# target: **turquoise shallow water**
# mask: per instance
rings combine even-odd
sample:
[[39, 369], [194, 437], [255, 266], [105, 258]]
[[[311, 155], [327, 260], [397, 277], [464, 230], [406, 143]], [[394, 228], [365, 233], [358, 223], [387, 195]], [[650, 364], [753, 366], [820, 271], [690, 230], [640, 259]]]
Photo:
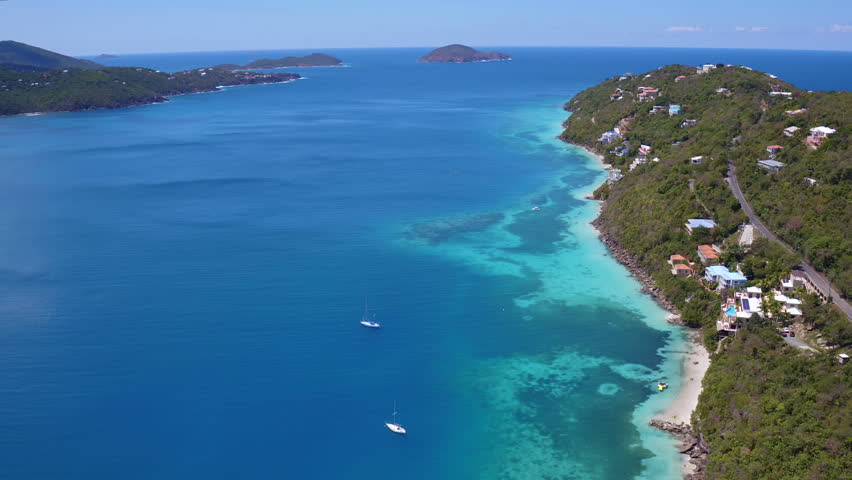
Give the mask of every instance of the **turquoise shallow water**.
[[[608, 254], [589, 225], [599, 206], [581, 198], [604, 178], [595, 160], [556, 140], [565, 99], [609, 74], [653, 68], [669, 61], [762, 61], [760, 52], [639, 50], [601, 55], [594, 49], [520, 49], [512, 62], [460, 65], [417, 65], [418, 49], [338, 51], [352, 68], [302, 70], [308, 79], [290, 84], [226, 89], [219, 93], [178, 97], [165, 104], [118, 110], [0, 119], [0, 414], [0, 478], [399, 478], [508, 478], [675, 478], [680, 462], [668, 439], [643, 427], [647, 415], [662, 407], [679, 389], [677, 361], [666, 352], [681, 347], [681, 332], [664, 323], [664, 314]], [[170, 70], [245, 61], [246, 53], [138, 55], [109, 61]], [[385, 328], [375, 333], [358, 326], [365, 294]], [[400, 439], [383, 428], [396, 401], [409, 435]], [[673, 385], [663, 396], [653, 392], [660, 377]], [[774, 73], [782, 76], [788, 57], [779, 58]]]

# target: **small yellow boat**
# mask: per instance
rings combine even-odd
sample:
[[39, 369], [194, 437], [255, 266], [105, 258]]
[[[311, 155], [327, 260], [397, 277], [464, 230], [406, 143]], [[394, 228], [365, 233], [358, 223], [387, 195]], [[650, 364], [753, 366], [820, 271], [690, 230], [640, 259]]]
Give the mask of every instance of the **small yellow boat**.
[[667, 383], [663, 382], [659, 382], [661, 383], [658, 383], [658, 390], [661, 392], [668, 388], [668, 387]]

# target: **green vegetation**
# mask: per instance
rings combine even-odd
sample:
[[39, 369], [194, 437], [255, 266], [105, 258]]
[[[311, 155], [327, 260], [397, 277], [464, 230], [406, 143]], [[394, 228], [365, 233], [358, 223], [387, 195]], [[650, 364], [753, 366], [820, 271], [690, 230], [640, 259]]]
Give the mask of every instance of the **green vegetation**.
[[[780, 80], [746, 68], [720, 65], [706, 73], [697, 73], [695, 67], [669, 66], [638, 76], [615, 77], [580, 93], [565, 106], [572, 112], [562, 137], [605, 155], [605, 161], [622, 170], [624, 178], [596, 190], [597, 198], [606, 199], [598, 224], [648, 272], [664, 296], [678, 308], [686, 325], [703, 328], [705, 343], [714, 354], [692, 425], [707, 438], [711, 449], [706, 478], [840, 479], [852, 471], [852, 429], [849, 393], [852, 389], [851, 367], [838, 365], [835, 355], [852, 345], [852, 327], [846, 317], [814, 295], [797, 294], [804, 302], [804, 328], [840, 349], [805, 354], [783, 343], [775, 324], [789, 320], [777, 313], [771, 322], [753, 316], [735, 338], [718, 343], [715, 323], [720, 317], [721, 296], [691, 278], [674, 278], [666, 261], [673, 253], [696, 259], [696, 276], [703, 276], [704, 266], [697, 262], [696, 245], [713, 243], [722, 246], [721, 262], [730, 266], [737, 264], [753, 285], [773, 288], [800, 260], [780, 246], [759, 237], [747, 250], [738, 245], [738, 226], [747, 219], [725, 181], [729, 161], [735, 166], [744, 193], [764, 222], [832, 280], [847, 297], [852, 293], [852, 214], [850, 190], [852, 171], [852, 133], [847, 112], [852, 112], [852, 92], [806, 92]], [[822, 125], [838, 130], [816, 149], [805, 144], [807, 130]], [[756, 163], [769, 158], [768, 145], [784, 146], [775, 159], [786, 164], [778, 173], [770, 173]], [[718, 226], [710, 230], [699, 228], [688, 234], [683, 226], [687, 218], [713, 218]], [[598, 140], [602, 133], [619, 126], [622, 136], [604, 146]], [[628, 170], [643, 144], [651, 147], [647, 162]], [[673, 104], [681, 105], [682, 114], [650, 113], [655, 104], [666, 109]], [[651, 101], [640, 101], [639, 86], [658, 88]], [[802, 129], [792, 137], [782, 136], [783, 128], [795, 125]], [[612, 150], [625, 147], [627, 155], [618, 157]], [[701, 155], [701, 164], [692, 164], [690, 158]], [[770, 95], [772, 90], [792, 93]], [[785, 111], [808, 109], [791, 115]]]
[[215, 91], [219, 86], [242, 85], [281, 82], [299, 78], [297, 74], [270, 74], [239, 72], [215, 69], [201, 69], [169, 74], [145, 68], [121, 67], [103, 67], [96, 70], [78, 69], [68, 69], [37, 73], [26, 73], [0, 69], [0, 116], [34, 112], [74, 111], [103, 108], [114, 108], [153, 103], [165, 101], [168, 96], [189, 93]]
[[320, 53], [314, 53], [309, 55], [300, 57], [289, 56], [277, 59], [259, 59], [242, 66], [231, 64], [224, 64], [215, 66], [214, 68], [229, 70], [252, 69], [264, 69], [294, 67], [341, 66], [343, 61], [333, 56]]
[[459, 44], [451, 44], [434, 50], [428, 54], [419, 59], [420, 62], [433, 62], [460, 63], [503, 60], [511, 60], [511, 56], [507, 54], [499, 52], [482, 52], [468, 46]]
[[24, 72], [39, 72], [60, 69], [74, 68], [83, 69], [94, 69], [101, 68], [101, 65], [91, 61], [73, 58], [43, 49], [15, 41], [0, 41], [0, 68]]
[[831, 355], [805, 356], [787, 348], [775, 330], [768, 325], [750, 324], [744, 332], [727, 341], [725, 354], [714, 355], [712, 364], [703, 381], [703, 388], [695, 414], [695, 427], [709, 439], [711, 450], [705, 479], [846, 479], [852, 470], [851, 442], [852, 436], [851, 399], [852, 369], [840, 365]]

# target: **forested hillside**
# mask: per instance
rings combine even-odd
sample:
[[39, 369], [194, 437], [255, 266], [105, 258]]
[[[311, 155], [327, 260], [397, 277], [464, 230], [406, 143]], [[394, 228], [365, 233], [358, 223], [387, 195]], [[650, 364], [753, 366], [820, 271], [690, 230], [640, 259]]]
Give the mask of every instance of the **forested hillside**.
[[0, 115], [7, 115], [34, 112], [51, 112], [84, 110], [102, 108], [114, 108], [159, 102], [172, 95], [210, 91], [216, 90], [220, 86], [241, 85], [283, 82], [299, 78], [299, 74], [279, 73], [272, 74], [248, 72], [234, 72], [218, 69], [200, 69], [170, 74], [144, 68], [122, 67], [105, 67], [98, 69], [67, 69], [36, 73], [26, 73], [0, 69]]
[[[698, 280], [706, 267], [695, 257], [698, 244], [719, 245], [721, 264], [738, 267], [754, 286], [773, 288], [800, 262], [798, 256], [761, 237], [748, 246], [739, 245], [739, 228], [747, 219], [726, 181], [729, 163], [734, 165], [745, 195], [763, 221], [847, 295], [852, 294], [852, 213], [850, 191], [852, 176], [852, 129], [846, 116], [852, 112], [852, 92], [806, 92], [771, 75], [740, 66], [709, 65], [702, 68], [674, 65], [639, 75], [624, 74], [580, 93], [565, 105], [572, 112], [562, 138], [602, 154], [613, 169], [609, 182], [596, 191], [597, 198], [606, 200], [597, 223], [603, 234], [618, 244], [651, 276], [662, 295], [680, 311], [685, 324], [702, 327], [706, 345], [715, 352], [692, 427], [709, 441], [711, 453], [705, 476], [713, 479], [746, 478], [841, 478], [852, 469], [850, 403], [852, 380], [850, 365], [840, 366], [835, 355], [852, 345], [852, 328], [846, 316], [814, 295], [802, 294], [805, 328], [833, 347], [805, 354], [783, 342], [776, 328], [780, 319], [752, 318], [738, 334], [719, 345], [716, 325], [723, 297]], [[674, 277], [666, 260], [676, 253], [695, 260], [693, 278]], [[692, 217], [716, 220], [715, 229], [697, 228], [688, 234], [683, 224]], [[811, 128], [825, 127], [826, 138], [807, 141]]]

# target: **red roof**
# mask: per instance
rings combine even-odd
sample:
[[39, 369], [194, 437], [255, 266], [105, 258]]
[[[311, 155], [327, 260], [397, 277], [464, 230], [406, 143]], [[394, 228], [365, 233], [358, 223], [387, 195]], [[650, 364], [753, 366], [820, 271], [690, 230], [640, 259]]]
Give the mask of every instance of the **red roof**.
[[692, 268], [689, 265], [683, 264], [677, 264], [674, 266], [675, 270], [690, 270], [691, 272]]
[[717, 259], [718, 255], [712, 247], [708, 245], [699, 245], [698, 250], [703, 254], [704, 258], [711, 259]]
[[769, 149], [783, 149], [783, 146], [775, 145], [774, 145], [766, 147]]

